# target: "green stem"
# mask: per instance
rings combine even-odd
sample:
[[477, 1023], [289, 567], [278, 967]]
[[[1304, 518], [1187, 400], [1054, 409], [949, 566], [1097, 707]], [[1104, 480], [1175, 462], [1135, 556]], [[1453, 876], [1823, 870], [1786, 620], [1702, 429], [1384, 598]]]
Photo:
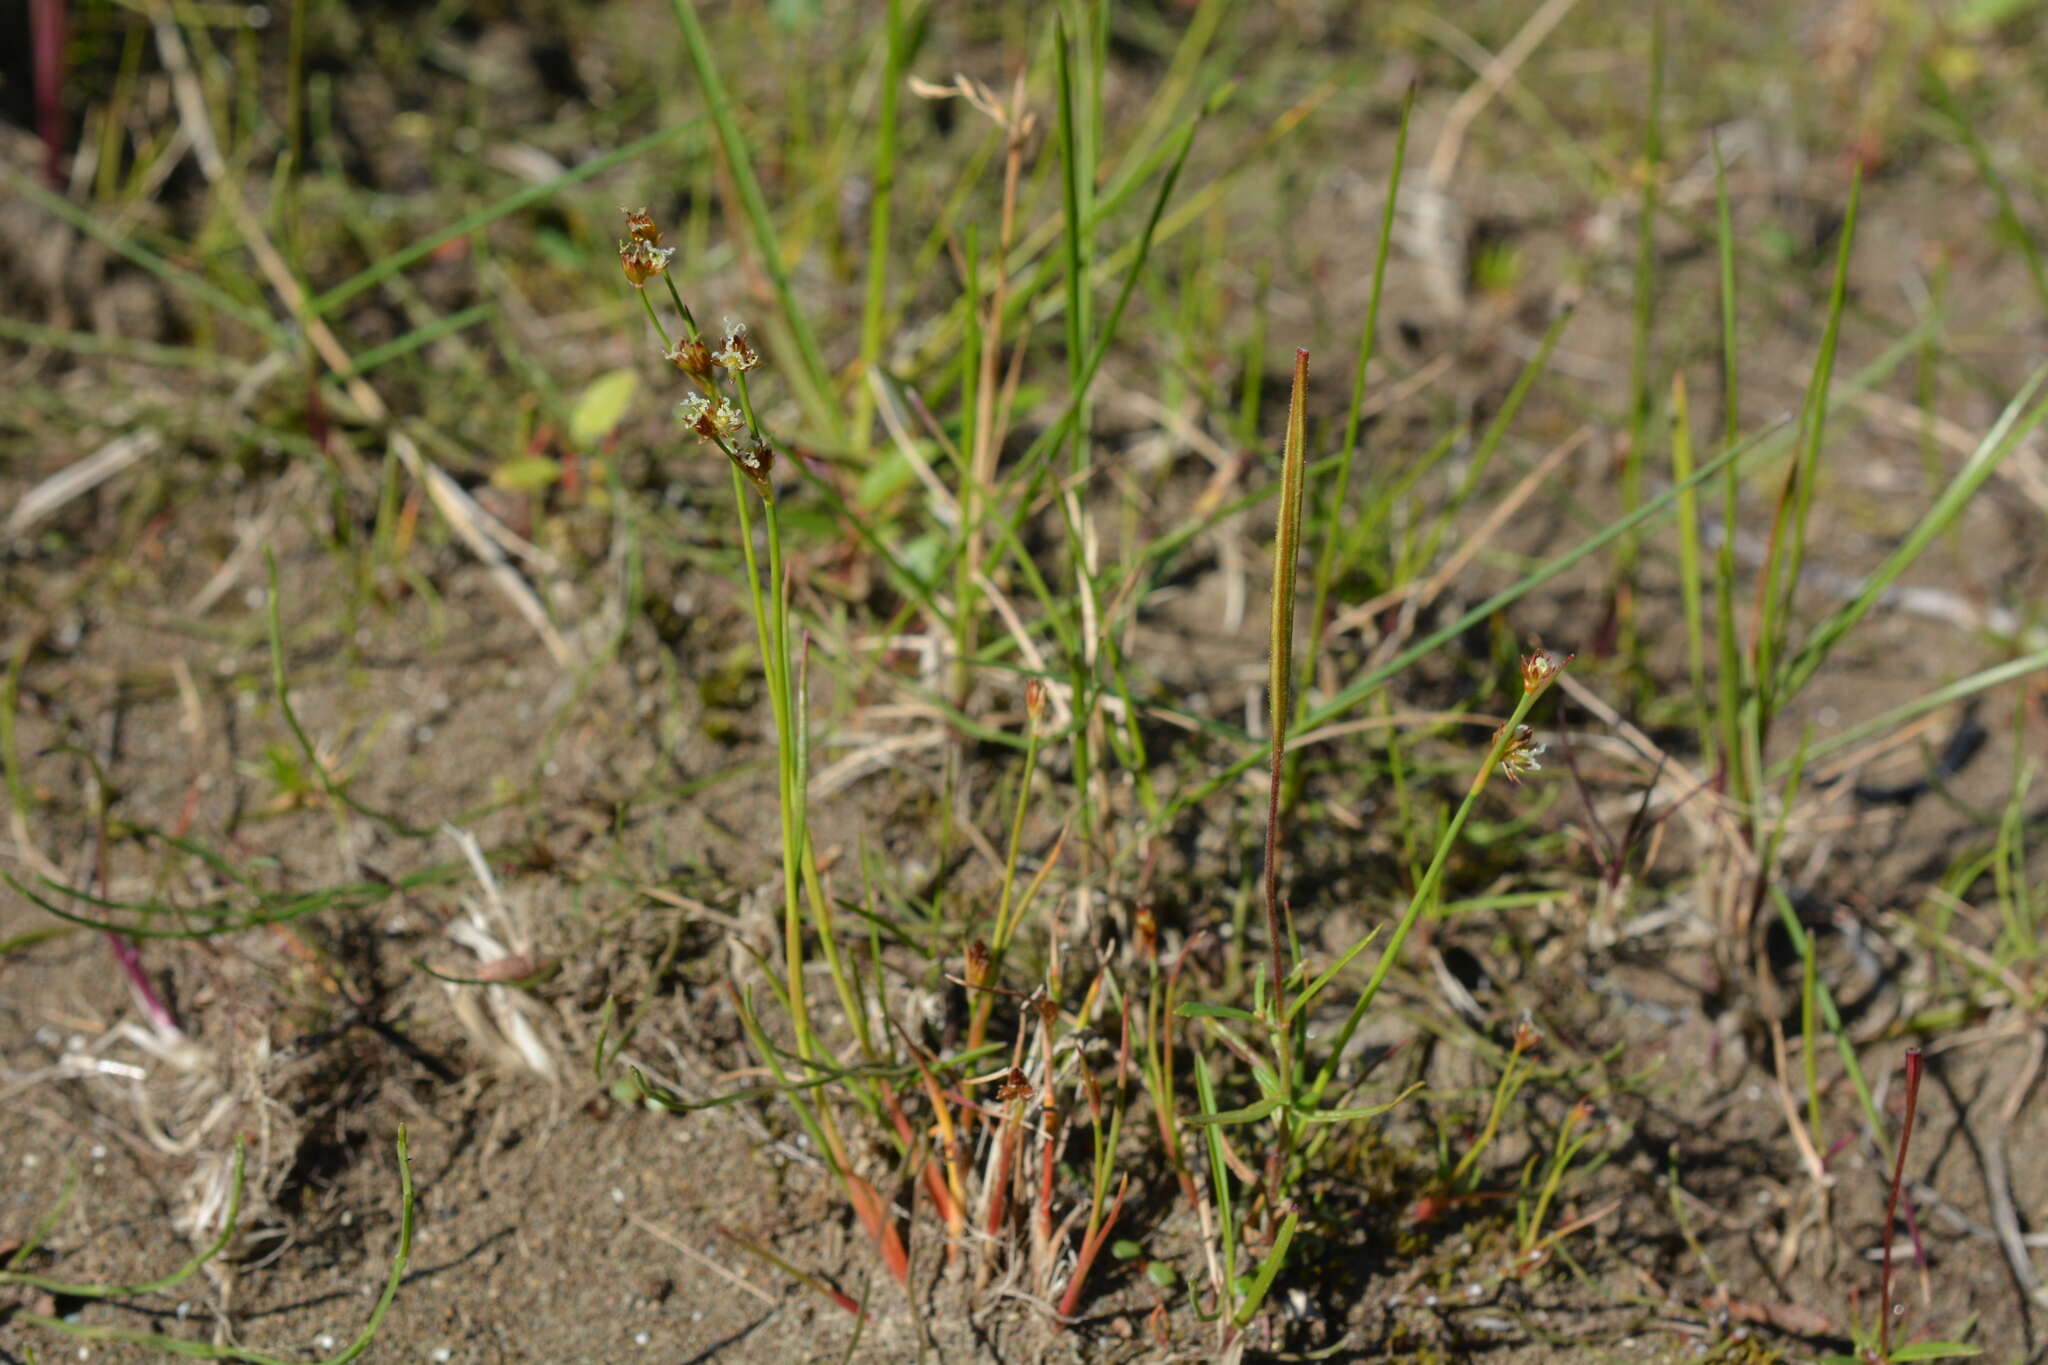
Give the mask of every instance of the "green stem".
[[1317, 1106], [1336, 1073], [1342, 1054], [1397, 960], [1408, 936], [1435, 897], [1449, 854], [1519, 726], [1541, 692], [1525, 690], [1515, 709], [1495, 739], [1438, 845], [1432, 860], [1377, 963], [1372, 974], [1335, 1039], [1309, 1093], [1308, 1105]]

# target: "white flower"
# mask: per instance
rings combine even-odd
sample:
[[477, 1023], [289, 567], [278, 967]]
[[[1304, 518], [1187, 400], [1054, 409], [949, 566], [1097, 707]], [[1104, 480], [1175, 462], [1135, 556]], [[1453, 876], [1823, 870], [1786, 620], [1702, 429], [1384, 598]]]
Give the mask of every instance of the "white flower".
[[744, 418], [741, 412], [729, 399], [721, 398], [711, 413], [711, 421], [719, 436], [729, 438], [744, 428]]
[[706, 417], [711, 408], [711, 401], [703, 393], [692, 393], [676, 404], [676, 410], [679, 418], [685, 425], [702, 432]]
[[727, 318], [724, 323], [725, 335], [720, 348], [713, 352], [712, 358], [718, 365], [735, 372], [744, 372], [759, 366], [760, 358], [747, 339], [747, 327], [745, 323]]

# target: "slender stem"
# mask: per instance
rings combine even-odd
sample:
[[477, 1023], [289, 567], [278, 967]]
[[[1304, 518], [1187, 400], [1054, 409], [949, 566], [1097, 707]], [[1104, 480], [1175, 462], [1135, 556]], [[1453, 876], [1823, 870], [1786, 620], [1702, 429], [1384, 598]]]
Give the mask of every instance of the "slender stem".
[[1906, 1083], [1904, 1118], [1890, 1188], [1884, 1232], [1879, 1331], [1879, 1358], [1888, 1360], [1892, 1321], [1891, 1296], [1892, 1288], [1894, 1227], [1899, 1207], [1904, 1167], [1915, 1119], [1923, 1062], [1921, 1050], [1917, 1046], [1908, 1048], [1905, 1055]]
[[1282, 793], [1285, 780], [1287, 727], [1292, 711], [1292, 652], [1296, 572], [1301, 536], [1301, 510], [1306, 464], [1305, 413], [1309, 352], [1297, 348], [1282, 464], [1282, 485], [1277, 516], [1269, 649], [1269, 700], [1272, 737], [1264, 869], [1264, 895], [1269, 945], [1270, 995], [1268, 1000], [1275, 1042], [1279, 1092], [1286, 1102], [1273, 1115], [1279, 1141], [1270, 1169], [1274, 1182], [1268, 1207], [1277, 1209], [1293, 1149], [1294, 1129], [1290, 1108], [1294, 1093], [1293, 1026], [1285, 997], [1284, 941], [1278, 880], [1282, 826]]
[[1426, 908], [1433, 902], [1450, 852], [1515, 733], [1541, 692], [1527, 690], [1494, 740], [1481, 767], [1475, 773], [1467, 793], [1438, 844], [1433, 859], [1378, 960], [1373, 973], [1332, 1044], [1307, 1098], [1310, 1105], [1317, 1104], [1334, 1078], [1343, 1052], [1398, 958], [1405, 941]]
[[799, 894], [801, 878], [801, 848], [792, 800], [791, 789], [795, 759], [787, 682], [786, 613], [781, 586], [782, 562], [779, 528], [774, 503], [764, 503], [767, 527], [769, 585], [775, 595], [772, 608], [764, 596], [763, 582], [753, 537], [749, 487], [735, 466], [732, 475], [749, 595], [777, 737], [778, 807], [784, 873], [786, 977], [790, 1011], [802, 1056], [811, 1056], [811, 1039], [803, 977], [803, 930]]
[[692, 313], [682, 298], [671, 276], [665, 271], [661, 277], [684, 323], [686, 338], [693, 340], [699, 336], [699, 330]]
[[661, 338], [665, 348], [672, 349], [673, 344], [666, 328], [657, 314], [651, 301], [643, 288], [636, 288], [634, 292], [642, 304], [650, 321]]
[[789, 627], [779, 520], [775, 502], [764, 501], [768, 562], [768, 588], [771, 594], [770, 620], [774, 668], [770, 677], [771, 701], [777, 732], [780, 824], [784, 878], [786, 962], [792, 1019], [804, 1057], [813, 1055], [803, 977], [804, 958], [801, 893], [802, 853], [807, 839], [794, 730], [790, 677]]

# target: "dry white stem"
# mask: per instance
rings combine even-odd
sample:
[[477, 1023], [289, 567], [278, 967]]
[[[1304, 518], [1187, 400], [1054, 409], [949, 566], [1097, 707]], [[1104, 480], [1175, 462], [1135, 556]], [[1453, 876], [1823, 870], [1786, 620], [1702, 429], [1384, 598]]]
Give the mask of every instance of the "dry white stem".
[[[481, 988], [444, 982], [452, 1008], [470, 1036], [505, 1064], [522, 1067], [552, 1081], [561, 1074], [554, 1049], [542, 1037], [535, 1020], [547, 1020], [538, 1003], [516, 990], [494, 983]], [[458, 846], [482, 888], [483, 909], [449, 923], [447, 935], [487, 964], [530, 953], [534, 942], [528, 927], [516, 916], [504, 898], [474, 836], [449, 824], [442, 829]]]
[[13, 540], [75, 498], [80, 497], [160, 449], [161, 437], [153, 428], [142, 428], [111, 440], [90, 455], [45, 478], [21, 498], [3, 526], [5, 538]]
[[391, 447], [415, 478], [424, 485], [437, 508], [457, 535], [488, 570], [494, 584], [535, 631], [559, 667], [571, 671], [579, 665], [579, 655], [552, 623], [539, 597], [508, 560], [498, 541], [511, 535], [486, 514], [451, 478], [421, 455], [413, 441], [403, 433], [393, 433]]
[[284, 513], [297, 499], [302, 487], [311, 477], [312, 466], [301, 464], [290, 469], [278, 484], [274, 495], [261, 513], [243, 524], [234, 550], [187, 605], [187, 615], [201, 617], [226, 595], [272, 541], [272, 534]]

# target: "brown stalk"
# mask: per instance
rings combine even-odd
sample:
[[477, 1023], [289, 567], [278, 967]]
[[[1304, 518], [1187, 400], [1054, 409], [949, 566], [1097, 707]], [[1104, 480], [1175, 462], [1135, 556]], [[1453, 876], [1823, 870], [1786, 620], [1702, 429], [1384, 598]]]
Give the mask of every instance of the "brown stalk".
[[1296, 564], [1299, 552], [1301, 507], [1305, 467], [1305, 405], [1309, 352], [1298, 348], [1283, 453], [1283, 479], [1278, 509], [1269, 653], [1269, 693], [1272, 737], [1268, 817], [1265, 846], [1264, 895], [1270, 948], [1271, 1004], [1275, 1019], [1284, 1018], [1283, 983], [1283, 942], [1278, 884], [1282, 786], [1284, 781], [1286, 733], [1292, 702], [1292, 649]]

